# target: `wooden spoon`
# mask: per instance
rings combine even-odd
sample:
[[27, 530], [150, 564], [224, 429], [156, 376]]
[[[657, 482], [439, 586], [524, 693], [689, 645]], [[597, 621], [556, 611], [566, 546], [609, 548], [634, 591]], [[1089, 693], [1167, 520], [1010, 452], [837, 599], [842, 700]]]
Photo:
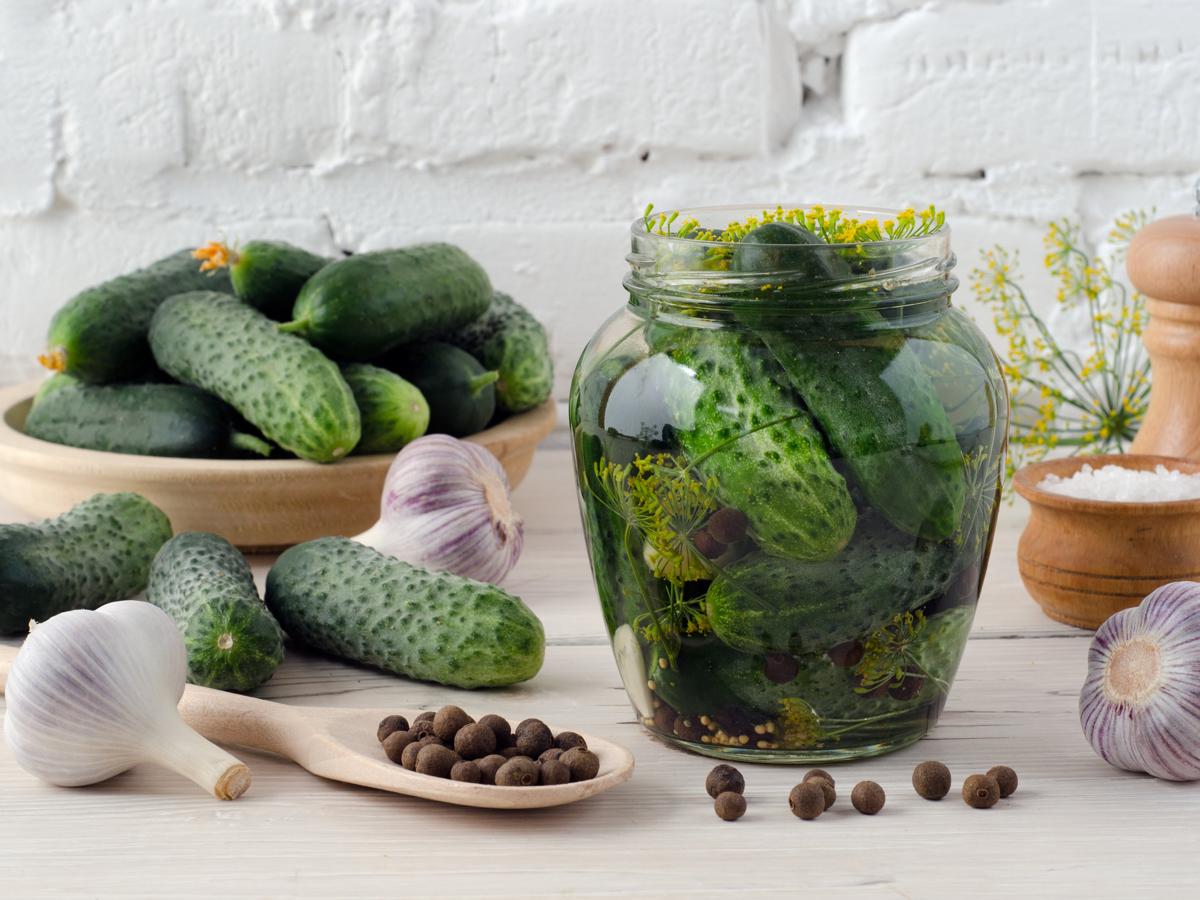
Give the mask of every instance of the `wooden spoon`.
[[[399, 713], [412, 720], [420, 710], [398, 709], [346, 709], [287, 705], [188, 684], [178, 707], [186, 724], [210, 740], [267, 751], [288, 758], [314, 774], [324, 778], [457, 805], [501, 809], [524, 809], [556, 806], [578, 801], [615, 787], [631, 777], [635, 759], [627, 749], [597, 737], [583, 735], [589, 748], [599, 757], [600, 769], [596, 779], [559, 785], [528, 787], [505, 787], [457, 782], [411, 772], [389, 761], [375, 737], [378, 722], [387, 715]], [[0, 694], [18, 648], [0, 645]]]

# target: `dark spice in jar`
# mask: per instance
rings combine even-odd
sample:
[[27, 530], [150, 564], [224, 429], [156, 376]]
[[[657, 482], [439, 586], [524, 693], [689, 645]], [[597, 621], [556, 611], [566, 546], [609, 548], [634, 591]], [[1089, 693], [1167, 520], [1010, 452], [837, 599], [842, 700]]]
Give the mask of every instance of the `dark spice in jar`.
[[441, 778], [448, 777], [454, 764], [460, 760], [459, 756], [451, 749], [441, 744], [430, 743], [420, 748], [416, 758], [416, 772]]
[[480, 771], [481, 775], [481, 783], [488, 784], [495, 784], [495, 775], [498, 770], [508, 759], [500, 754], [492, 754], [476, 761], [476, 764]]
[[924, 761], [914, 768], [912, 779], [912, 784], [918, 795], [929, 800], [940, 800], [949, 792], [952, 782], [950, 770], [943, 763], [935, 761]]
[[652, 719], [654, 726], [661, 731], [668, 731], [672, 729], [677, 714], [669, 705], [660, 703], [655, 709]]
[[709, 559], [715, 559], [725, 552], [726, 546], [706, 530], [702, 529], [690, 535], [691, 542], [697, 552]]
[[433, 720], [433, 733], [443, 741], [448, 744], [453, 741], [454, 737], [461, 728], [474, 722], [474, 719], [458, 706], [448, 705], [438, 710]]
[[724, 507], [717, 510], [709, 516], [705, 528], [711, 536], [721, 543], [727, 545], [736, 543], [745, 537], [748, 525], [748, 519], [742, 511], [733, 507]]
[[721, 793], [731, 792], [740, 794], [744, 792], [745, 784], [743, 775], [735, 768], [727, 764], [719, 764], [710, 771], [706, 779], [705, 788], [710, 797], [717, 798]]
[[477, 723], [470, 723], [460, 728], [454, 736], [454, 749], [463, 759], [472, 760], [486, 756], [496, 751], [496, 740], [495, 733], [487, 726]]
[[764, 673], [766, 678], [777, 685], [787, 683], [795, 679], [799, 671], [799, 662], [794, 656], [784, 653], [771, 653], [766, 655], [764, 662]]
[[535, 759], [542, 753], [554, 745], [554, 739], [551, 731], [541, 720], [524, 720], [515, 732], [515, 745], [522, 755]]
[[884, 791], [880, 785], [872, 781], [862, 781], [855, 785], [851, 794], [851, 803], [856, 810], [865, 815], [874, 815], [880, 811], [885, 804], [886, 796]]
[[540, 783], [544, 785], [553, 785], [569, 783], [571, 774], [570, 768], [558, 759], [551, 759], [540, 762]]
[[924, 685], [924, 677], [909, 672], [899, 684], [889, 684], [888, 693], [893, 699], [901, 701], [911, 700], [919, 694]]
[[982, 774], [975, 774], [967, 777], [963, 784], [962, 795], [965, 802], [973, 808], [982, 809], [990, 808], [1000, 799], [1000, 788], [995, 778], [991, 776]]
[[714, 809], [718, 817], [726, 821], [735, 821], [744, 815], [747, 805], [744, 796], [739, 792], [728, 791], [720, 794], [715, 798]]
[[702, 736], [709, 732], [694, 718], [676, 715], [671, 729], [674, 735], [683, 740], [696, 742], [700, 740]]
[[449, 778], [454, 781], [472, 783], [480, 783], [482, 779], [481, 771], [477, 763], [471, 760], [460, 760], [451, 767]]
[[820, 784], [813, 780], [811, 781], [804, 781], [793, 787], [789, 795], [789, 806], [794, 815], [805, 820], [811, 820], [816, 818], [825, 811], [825, 796]]
[[404, 749], [417, 740], [407, 731], [394, 731], [386, 737], [382, 743], [382, 749], [389, 759], [394, 763], [400, 764]]
[[570, 781], [575, 782], [589, 780], [597, 776], [599, 769], [599, 760], [595, 753], [589, 750], [576, 747], [565, 752], [558, 760], [566, 765], [570, 770], [571, 776]]
[[477, 723], [487, 727], [492, 730], [495, 735], [497, 748], [502, 748], [510, 744], [512, 735], [510, 724], [507, 719], [495, 714], [487, 714], [479, 719]]
[[862, 660], [865, 650], [864, 645], [859, 640], [851, 640], [837, 645], [827, 650], [827, 656], [834, 665], [843, 668], [849, 668], [855, 666]]
[[398, 731], [408, 731], [409, 727], [408, 719], [401, 715], [389, 715], [380, 722], [377, 729], [377, 738], [381, 743], [391, 734]]
[[532, 786], [538, 784], [540, 777], [540, 765], [527, 757], [517, 756], [509, 760], [499, 768], [495, 775], [495, 784], [502, 786]]
[[1000, 765], [995, 766], [988, 770], [987, 775], [995, 779], [999, 787], [1001, 798], [1006, 798], [1013, 794], [1016, 790], [1018, 785], [1018, 778], [1016, 773], [1011, 767]]
[[578, 747], [587, 749], [587, 744], [585, 739], [577, 733], [572, 731], [565, 731], [557, 734], [554, 738], [554, 746], [564, 751]]

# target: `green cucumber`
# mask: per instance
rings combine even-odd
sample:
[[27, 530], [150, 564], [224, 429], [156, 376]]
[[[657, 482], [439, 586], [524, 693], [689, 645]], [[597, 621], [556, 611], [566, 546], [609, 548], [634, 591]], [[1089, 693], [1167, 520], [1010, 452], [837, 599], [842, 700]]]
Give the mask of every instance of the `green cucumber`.
[[462, 437], [482, 431], [493, 417], [496, 403], [495, 383], [499, 377], [496, 371], [488, 371], [470, 354], [452, 345], [435, 341], [401, 348], [384, 359], [381, 364], [416, 385], [428, 402], [430, 410], [428, 432]]
[[520, 599], [494, 586], [446, 573], [434, 573], [400, 561], [345, 538], [328, 537], [293, 546], [281, 555], [267, 577], [266, 603], [292, 639], [328, 653], [416, 679], [466, 688], [514, 684], [532, 678], [542, 666], [545, 638], [541, 623]]
[[46, 352], [39, 358], [48, 369], [64, 372], [89, 383], [103, 383], [129, 379], [143, 372], [152, 363], [146, 343], [147, 331], [156, 309], [169, 296], [187, 291], [204, 290], [230, 293], [232, 288], [227, 272], [201, 272], [201, 264], [190, 250], [181, 250], [147, 267], [92, 287], [72, 297], [52, 318], [47, 339]]
[[219, 242], [210, 244], [196, 251], [196, 255], [207, 260], [213, 269], [228, 268], [233, 290], [239, 299], [273, 319], [287, 319], [304, 284], [331, 260], [282, 241], [251, 241], [234, 248]]
[[176, 379], [218, 395], [273, 442], [303, 458], [321, 463], [335, 461], [352, 451], [360, 438], [360, 416], [352, 393], [335, 364], [298, 337], [279, 333], [272, 321], [233, 297], [205, 292], [193, 292], [172, 297], [160, 307], [151, 324], [149, 339], [157, 364]]
[[441, 339], [470, 353], [486, 368], [497, 370], [496, 399], [500, 408], [511, 413], [517, 413], [539, 406], [550, 396], [553, 386], [553, 365], [546, 330], [530, 312], [506, 294], [497, 292], [483, 315], [463, 328], [444, 334]]
[[146, 588], [151, 561], [173, 532], [165, 514], [142, 496], [133, 493], [97, 494], [57, 517], [32, 524], [0, 524], [0, 635], [24, 634], [31, 620], [42, 621], [60, 612], [81, 608], [92, 609], [109, 602], [129, 598]]
[[735, 246], [730, 269], [741, 273], [782, 274], [790, 287], [795, 279], [817, 283], [849, 275], [849, 269], [824, 240], [801, 226], [786, 222], [773, 222], [758, 226], [745, 234]]
[[815, 560], [832, 557], [848, 542], [854, 530], [857, 512], [844, 479], [834, 468], [815, 423], [787, 385], [783, 371], [751, 335], [730, 331], [708, 331], [680, 342], [670, 355], [693, 376], [693, 390], [674, 390], [679, 443], [697, 472], [716, 480], [716, 491], [723, 504], [740, 509], [749, 518], [751, 534], [763, 549], [780, 557]]
[[355, 449], [355, 454], [378, 453], [394, 453], [426, 432], [430, 418], [429, 406], [420, 390], [414, 385], [392, 372], [369, 364], [358, 363], [342, 366], [342, 374], [354, 395], [361, 417], [361, 437]]
[[231, 423], [231, 410], [218, 398], [187, 385], [154, 383], [90, 385], [59, 373], [47, 381], [40, 390], [23, 428], [28, 436], [63, 445], [108, 452], [169, 457], [225, 457], [238, 450], [264, 456], [270, 455], [270, 445], [256, 436], [235, 431]]
[[678, 713], [686, 716], [713, 715], [736, 703], [738, 697], [718, 674], [733, 657], [742, 656], [719, 642], [710, 640], [706, 645], [682, 647], [676, 655], [675, 662], [672, 666], [659, 645], [654, 645], [649, 654], [647, 679], [653, 693]]
[[155, 556], [149, 572], [146, 600], [164, 610], [175, 622], [184, 637], [188, 655], [188, 681], [221, 690], [249, 691], [267, 681], [282, 661], [284, 654], [281, 631], [257, 593], [251, 569], [241, 552], [218, 535], [202, 532], [184, 532], [168, 540]]
[[295, 303], [292, 321], [279, 327], [300, 335], [335, 358], [346, 361], [368, 361], [398, 345], [424, 340], [465, 326], [486, 312], [493, 292], [486, 272], [460, 248], [442, 242], [360, 254], [329, 264], [306, 282]]

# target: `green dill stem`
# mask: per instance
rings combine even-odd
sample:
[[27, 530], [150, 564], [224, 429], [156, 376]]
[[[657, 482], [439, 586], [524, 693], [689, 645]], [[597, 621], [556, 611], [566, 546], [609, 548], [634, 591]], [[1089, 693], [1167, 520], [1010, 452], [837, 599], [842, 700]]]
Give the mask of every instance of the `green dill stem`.
[[278, 324], [277, 328], [280, 332], [289, 334], [296, 333], [304, 334], [310, 326], [310, 321], [306, 317], [288, 322]]

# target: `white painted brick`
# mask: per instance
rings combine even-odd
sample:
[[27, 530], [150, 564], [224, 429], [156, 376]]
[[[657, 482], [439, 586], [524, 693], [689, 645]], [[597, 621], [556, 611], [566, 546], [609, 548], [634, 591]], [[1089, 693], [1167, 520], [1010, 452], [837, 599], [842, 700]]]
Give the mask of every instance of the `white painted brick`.
[[0, 6], [0, 122], [4, 123], [0, 131], [0, 216], [31, 215], [49, 209], [54, 200], [54, 173], [58, 149], [55, 137], [59, 113], [54, 71], [59, 56], [54, 17], [46, 5], [35, 0], [5, 0]]

